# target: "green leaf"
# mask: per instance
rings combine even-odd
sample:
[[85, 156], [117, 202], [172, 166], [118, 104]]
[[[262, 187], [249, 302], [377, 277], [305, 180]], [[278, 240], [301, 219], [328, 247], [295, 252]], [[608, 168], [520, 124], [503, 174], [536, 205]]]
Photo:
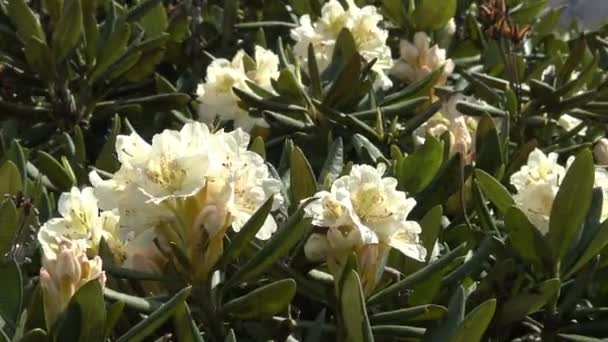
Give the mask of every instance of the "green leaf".
[[26, 183], [27, 185], [27, 166], [26, 168], [27, 162], [24, 152], [21, 146], [16, 140], [11, 142], [10, 147], [7, 154], [7, 159], [13, 162], [19, 171], [21, 178], [21, 184], [22, 186], [20, 190], [25, 192], [27, 195]]
[[552, 260], [551, 252], [544, 237], [519, 208], [514, 206], [509, 209], [505, 215], [505, 225], [509, 233], [509, 238], [512, 246], [515, 251], [520, 257], [541, 267], [546, 262]]
[[96, 10], [97, 0], [82, 0], [83, 27], [84, 31], [84, 37], [86, 44], [84, 51], [89, 71], [95, 63], [97, 56], [97, 47], [100, 35], [98, 25], [97, 26]]
[[536, 288], [519, 293], [505, 301], [500, 308], [497, 320], [499, 326], [503, 326], [522, 319], [526, 316], [530, 314], [538, 311], [556, 294], [560, 287], [560, 283], [559, 279], [550, 279], [539, 284]]
[[105, 323], [104, 334], [104, 339], [108, 339], [112, 334], [115, 326], [121, 317], [123, 313], [125, 305], [124, 301], [117, 301], [109, 306]]
[[494, 121], [490, 116], [486, 114], [481, 119], [478, 124], [476, 132], [476, 142], [475, 146], [477, 147], [475, 161], [476, 159], [476, 167], [489, 173], [489, 174], [496, 175], [504, 163], [502, 150], [500, 140]]
[[71, 176], [57, 160], [47, 153], [43, 151], [38, 151], [36, 164], [40, 172], [47, 176], [50, 181], [58, 188], [63, 191], [67, 191], [71, 189], [71, 187], [75, 185]]
[[592, 194], [595, 175], [593, 157], [589, 150], [583, 150], [576, 158], [568, 170], [560, 186], [552, 206], [549, 225], [549, 231], [547, 234], [547, 238], [551, 245], [556, 257], [555, 263], [559, 263], [562, 258], [566, 255], [574, 240], [581, 228], [591, 205]]
[[94, 341], [100, 341], [104, 338], [106, 319], [106, 312], [105, 303], [101, 286], [98, 278], [90, 281], [80, 288], [74, 295], [71, 300], [71, 305], [78, 305], [81, 318], [79, 341], [83, 342]]
[[356, 271], [351, 270], [344, 279], [342, 287], [340, 291], [340, 303], [342, 318], [344, 322], [344, 327], [346, 331], [346, 337], [348, 341], [359, 342], [370, 342], [374, 340], [366, 309], [364, 296], [359, 277]]
[[155, 8], [162, 0], [144, 0], [136, 6], [129, 10], [129, 11], [126, 15], [126, 21], [131, 22], [138, 21]]
[[514, 10], [509, 13], [509, 17], [516, 22], [522, 24], [530, 24], [536, 21], [539, 15], [547, 6], [549, 0], [537, 0], [535, 1], [525, 2]]
[[153, 74], [156, 69], [157, 65], [161, 62], [165, 54], [165, 49], [159, 49], [152, 52], [144, 54], [138, 60], [136, 64], [126, 73], [126, 77], [128, 81], [135, 82], [141, 81], [152, 74]]
[[51, 49], [46, 44], [46, 43], [35, 37], [31, 36], [25, 40], [25, 56], [28, 63], [34, 71], [38, 73], [43, 80], [49, 81], [53, 79], [55, 70]]
[[320, 76], [320, 74], [317, 63], [313, 44], [311, 43], [308, 47], [308, 73], [311, 80], [311, 95], [315, 98], [320, 99], [322, 95], [322, 86]]
[[188, 287], [181, 290], [168, 301], [132, 328], [119, 338], [115, 342], [136, 342], [143, 340], [149, 336], [165, 322], [169, 319], [185, 300], [190, 295], [191, 287]]
[[451, 336], [458, 331], [459, 327], [464, 319], [466, 297], [464, 288], [460, 285], [451, 298], [448, 307], [448, 312], [439, 325], [434, 329], [429, 329], [422, 340], [424, 342], [438, 342], [449, 341]]
[[344, 166], [344, 147], [343, 142], [341, 137], [334, 140], [330, 147], [323, 165], [320, 172], [319, 181], [320, 185], [327, 184], [332, 184], [334, 180], [338, 178], [342, 171]]
[[15, 195], [23, 190], [22, 179], [21, 175], [18, 168], [11, 160], [6, 160], [0, 168], [0, 196], [9, 195]]
[[223, 311], [230, 316], [240, 319], [262, 319], [271, 317], [285, 309], [291, 303], [296, 291], [296, 282], [292, 279], [285, 279], [263, 286], [252, 291], [243, 296], [234, 299], [224, 304]]
[[365, 136], [361, 134], [357, 133], [352, 136], [352, 144], [355, 150], [360, 157], [361, 158], [367, 159], [373, 163], [376, 163], [380, 161], [384, 161], [386, 159], [380, 149]]
[[74, 143], [76, 161], [80, 163], [84, 163], [86, 159], [86, 147], [84, 137], [81, 129], [79, 126], [75, 126], [72, 139]]
[[447, 312], [447, 309], [443, 306], [431, 304], [427, 304], [403, 309], [378, 313], [370, 316], [370, 322], [375, 325], [378, 324], [401, 324], [405, 322], [431, 321], [443, 318]]
[[589, 244], [582, 254], [578, 259], [574, 265], [566, 272], [564, 279], [570, 278], [573, 274], [577, 272], [604, 249], [605, 246], [608, 245], [608, 220], [604, 221], [595, 235], [591, 240]]
[[428, 186], [436, 176], [442, 165], [443, 161], [443, 146], [441, 142], [429, 135], [427, 136], [424, 144], [420, 148], [397, 164], [396, 175], [399, 182], [399, 186], [411, 195], [418, 194]]
[[411, 289], [418, 284], [428, 279], [438, 272], [442, 272], [447, 267], [457, 258], [461, 256], [466, 249], [466, 245], [462, 244], [442, 257], [399, 281], [373, 294], [368, 300], [368, 305], [371, 305], [380, 302], [385, 298], [389, 296], [400, 292], [407, 289]]
[[119, 167], [119, 163], [114, 154], [116, 141], [116, 137], [121, 133], [121, 120], [119, 116], [115, 115], [113, 119], [112, 129], [108, 138], [97, 158], [95, 165], [96, 168], [109, 172], [113, 172], [117, 171]]
[[264, 159], [266, 159], [266, 149], [264, 140], [261, 136], [257, 136], [250, 145], [249, 150], [254, 152]]
[[175, 329], [177, 341], [182, 342], [204, 342], [202, 335], [197, 326], [197, 325], [192, 316], [189, 308], [186, 302], [182, 302], [175, 311], [173, 317], [173, 322]]
[[49, 341], [49, 337], [48, 337], [46, 332], [40, 328], [36, 328], [31, 330], [24, 334], [24, 335], [20, 341], [21, 342], [47, 342]]
[[7, 3], [6, 8], [8, 16], [17, 29], [17, 31], [23, 40], [33, 36], [41, 41], [46, 41], [45, 36], [38, 17], [26, 3], [25, 0], [9, 0]]
[[484, 171], [476, 168], [475, 173], [475, 178], [479, 185], [485, 196], [498, 210], [501, 214], [505, 215], [511, 206], [515, 204], [513, 199], [507, 189], [503, 185], [490, 175]]
[[106, 41], [102, 44], [100, 44], [100, 48], [97, 52], [97, 62], [89, 77], [89, 78], [92, 83], [96, 81], [98, 77], [105, 73], [108, 68], [117, 61], [126, 51], [129, 38], [131, 34], [131, 28], [129, 24], [125, 23], [119, 23], [117, 27], [113, 30]]
[[490, 299], [481, 304], [468, 314], [467, 314], [462, 323], [454, 335], [450, 340], [452, 342], [477, 342], [481, 341], [485, 332], [493, 318], [496, 308], [496, 299]]
[[410, 17], [410, 21], [417, 30], [438, 30], [442, 28], [447, 24], [449, 20], [453, 18], [456, 12], [457, 2], [456, 0], [421, 0], [416, 2], [416, 8]]
[[168, 20], [166, 11], [164, 5], [160, 1], [146, 13], [139, 21], [140, 25], [144, 28], [145, 33], [147, 37], [151, 37], [159, 35], [165, 32], [168, 27]]
[[430, 210], [420, 221], [420, 225], [422, 229], [422, 233], [420, 235], [422, 245], [426, 250], [427, 254], [426, 255], [425, 261], [429, 262], [434, 248], [437, 240], [438, 235], [441, 229], [441, 221], [443, 213], [443, 209], [441, 205], [437, 205]]
[[56, 63], [62, 62], [74, 48], [77, 44], [83, 32], [83, 16], [81, 0], [66, 0], [66, 4], [64, 6], [64, 12], [57, 23], [53, 32], [52, 43], [53, 55]]
[[0, 342], [11, 342], [11, 340], [5, 332], [0, 328]]
[[405, 28], [407, 24], [407, 18], [406, 18], [404, 2], [401, 0], [382, 0], [382, 8], [388, 17], [395, 23], [399, 26]]
[[15, 205], [11, 199], [5, 199], [0, 207], [0, 258], [10, 251], [17, 230], [18, 224], [18, 214]]
[[222, 256], [217, 267], [223, 267], [239, 256], [240, 254], [255, 236], [259, 230], [264, 224], [268, 217], [272, 208], [273, 202], [273, 195], [266, 200], [266, 201], [248, 220], [232, 239], [230, 244]]
[[301, 201], [312, 196], [316, 193], [316, 182], [314, 174], [308, 161], [300, 148], [296, 146], [291, 150], [290, 161], [290, 185], [291, 203], [294, 208], [299, 205]]
[[19, 266], [13, 258], [0, 263], [0, 273], [4, 279], [0, 283], [0, 317], [14, 324], [18, 322], [22, 307], [23, 293], [23, 280], [21, 271]]
[[238, 271], [226, 282], [226, 288], [243, 281], [249, 280], [262, 273], [281, 257], [285, 255], [309, 232], [312, 227], [310, 219], [302, 219], [305, 206], [309, 204], [311, 199], [301, 203], [298, 209], [289, 218], [282, 227], [275, 232], [273, 236], [250, 260], [240, 267]]

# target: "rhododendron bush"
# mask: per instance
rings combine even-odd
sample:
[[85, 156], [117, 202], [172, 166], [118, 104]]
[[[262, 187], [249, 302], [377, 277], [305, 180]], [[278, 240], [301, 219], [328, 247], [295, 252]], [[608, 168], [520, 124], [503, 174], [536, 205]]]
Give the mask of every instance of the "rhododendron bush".
[[601, 341], [608, 333], [608, 28], [567, 22], [566, 7], [549, 6], [548, 0], [192, 0], [186, 1], [0, 0], [0, 341], [357, 341]]

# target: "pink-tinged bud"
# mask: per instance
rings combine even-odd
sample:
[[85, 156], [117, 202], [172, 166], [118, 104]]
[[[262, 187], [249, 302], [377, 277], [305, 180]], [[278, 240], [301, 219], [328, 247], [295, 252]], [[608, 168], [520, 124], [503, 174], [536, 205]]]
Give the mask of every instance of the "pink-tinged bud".
[[608, 139], [606, 138], [601, 138], [596, 144], [593, 150], [593, 154], [595, 158], [597, 164], [604, 166], [608, 166]]

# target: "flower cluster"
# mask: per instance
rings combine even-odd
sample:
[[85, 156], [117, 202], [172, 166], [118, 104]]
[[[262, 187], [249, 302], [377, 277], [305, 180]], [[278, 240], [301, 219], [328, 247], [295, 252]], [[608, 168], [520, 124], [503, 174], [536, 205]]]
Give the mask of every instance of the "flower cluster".
[[424, 32], [419, 32], [415, 34], [413, 42], [405, 40], [401, 40], [400, 45], [400, 58], [395, 63], [391, 71], [392, 75], [405, 82], [414, 82], [424, 78], [439, 68], [443, 68], [440, 76], [436, 84], [439, 86], [445, 84], [447, 78], [453, 71], [455, 66], [452, 60], [446, 57], [446, 50], [440, 48], [436, 45], [430, 46], [431, 40], [429, 36]]
[[[557, 164], [558, 154], [554, 153], [544, 154], [540, 149], [536, 149], [529, 154], [527, 165], [523, 165], [520, 170], [513, 174], [510, 179], [511, 184], [513, 185], [517, 192], [513, 197], [516, 203], [540, 232], [544, 234], [548, 232], [549, 226], [549, 222], [552, 206], [560, 186], [564, 178], [568, 168], [574, 160], [572, 156], [567, 162], [567, 167]], [[608, 216], [608, 171], [602, 168], [596, 168], [595, 173], [595, 187], [601, 188], [603, 193], [604, 202], [602, 206], [601, 221], [605, 220]]]
[[338, 0], [330, 0], [323, 6], [321, 17], [313, 23], [309, 15], [303, 15], [299, 21], [301, 25], [291, 31], [291, 36], [296, 42], [293, 48], [294, 54], [305, 66], [308, 59], [308, 51], [309, 45], [313, 46], [318, 67], [321, 72], [330, 65], [338, 37], [342, 30], [346, 29], [352, 34], [359, 53], [366, 61], [377, 60], [371, 69], [376, 73], [376, 80], [375, 85], [387, 89], [393, 85], [386, 73], [392, 66], [393, 62], [391, 56], [390, 49], [386, 44], [388, 32], [378, 26], [383, 19], [374, 6], [366, 6], [359, 8], [353, 0], [346, 0], [346, 9]]
[[249, 132], [254, 126], [267, 127], [268, 125], [263, 118], [256, 118], [249, 116], [248, 111], [239, 104], [239, 98], [233, 93], [233, 88], [244, 90], [251, 90], [248, 81], [268, 91], [272, 91], [271, 79], [278, 77], [279, 58], [275, 53], [256, 45], [254, 60], [241, 49], [230, 61], [226, 59], [214, 59], [207, 69], [205, 82], [199, 85], [197, 92], [199, 104], [199, 115], [202, 122], [211, 123], [217, 118], [223, 121], [233, 121], [235, 126]]
[[379, 261], [391, 246], [405, 255], [414, 259], [424, 261], [427, 251], [420, 243], [419, 236], [421, 229], [417, 222], [407, 220], [408, 215], [417, 202], [412, 198], [408, 198], [404, 192], [396, 190], [397, 180], [391, 177], [382, 177], [387, 169], [383, 163], [376, 168], [368, 165], [354, 165], [349, 174], [338, 178], [331, 187], [330, 191], [321, 191], [314, 195], [315, 200], [305, 209], [306, 215], [312, 218], [313, 225], [327, 229], [326, 234], [312, 234], [305, 246], [305, 253], [310, 260], [336, 262], [346, 253], [354, 251], [361, 256], [361, 261], [365, 265], [363, 274], [369, 288], [373, 288]]

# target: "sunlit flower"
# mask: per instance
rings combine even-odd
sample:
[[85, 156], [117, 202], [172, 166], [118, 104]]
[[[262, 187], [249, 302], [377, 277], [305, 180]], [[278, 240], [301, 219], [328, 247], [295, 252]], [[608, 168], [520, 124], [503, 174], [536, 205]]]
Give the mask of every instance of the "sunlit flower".
[[445, 84], [447, 77], [454, 71], [454, 62], [446, 57], [446, 50], [440, 48], [436, 45], [430, 46], [431, 40], [425, 32], [417, 32], [414, 37], [413, 43], [406, 40], [401, 40], [400, 47], [400, 59], [396, 60], [393, 68], [391, 74], [403, 81], [408, 82], [414, 82], [423, 79], [436, 70], [443, 67], [443, 70], [436, 84], [438, 86]]
[[57, 252], [51, 255], [43, 254], [42, 265], [40, 272], [40, 282], [43, 292], [45, 315], [47, 324], [52, 325], [56, 320], [60, 313], [66, 309], [73, 295], [84, 285], [89, 282], [97, 279], [103, 288], [106, 280], [104, 272], [102, 270], [102, 259], [97, 255], [93, 259], [89, 260], [84, 250], [70, 240], [64, 239], [59, 243]]
[[[333, 184], [330, 191], [322, 191], [315, 195], [316, 200], [306, 207], [305, 212], [307, 216], [312, 217], [312, 223], [317, 226], [329, 228], [326, 236], [330, 249], [337, 253], [344, 251], [356, 249], [371, 244], [385, 244], [397, 249], [407, 256], [419, 260], [424, 260], [426, 252], [419, 242], [420, 225], [412, 221], [407, 221], [407, 216], [417, 202], [413, 198], [407, 198], [404, 192], [396, 190], [397, 180], [391, 177], [383, 177], [385, 166], [381, 164], [376, 168], [366, 165], [354, 165], [349, 175], [338, 178]], [[317, 252], [308, 247], [308, 254], [312, 255]]]
[[[558, 125], [568, 132], [573, 130], [583, 123], [583, 121], [577, 118], [567, 114], [564, 114], [559, 117], [558, 121]], [[585, 135], [586, 133], [586, 129], [584, 128], [578, 132], [578, 135]]]
[[324, 71], [330, 64], [338, 36], [343, 29], [348, 29], [353, 37], [359, 53], [367, 62], [377, 59], [372, 68], [376, 75], [375, 85], [386, 89], [393, 85], [385, 73], [393, 66], [390, 49], [386, 44], [389, 32], [379, 27], [379, 25], [383, 19], [374, 6], [366, 6], [359, 8], [353, 0], [346, 0], [347, 8], [343, 7], [338, 0], [330, 0], [323, 6], [320, 17], [316, 22], [312, 23], [309, 15], [303, 15], [299, 20], [300, 26], [291, 30], [291, 36], [296, 42], [293, 49], [295, 56], [302, 62], [305, 68], [308, 60], [308, 50], [309, 44], [313, 46], [318, 67], [320, 72]]
[[255, 126], [268, 127], [264, 119], [251, 117], [248, 112], [239, 105], [239, 98], [233, 91], [233, 87], [246, 91], [252, 91], [246, 81], [252, 82], [267, 90], [271, 90], [271, 79], [277, 78], [279, 73], [278, 69], [279, 63], [278, 56], [269, 50], [256, 45], [255, 50], [255, 60], [251, 60], [242, 50], [238, 52], [231, 61], [224, 59], [216, 59], [208, 66], [205, 82], [199, 85], [197, 92], [199, 103], [199, 114], [201, 121], [208, 123], [213, 122], [217, 116], [222, 121], [233, 121], [235, 126], [249, 131]]
[[109, 211], [99, 212], [97, 201], [92, 188], [85, 188], [81, 191], [75, 187], [69, 192], [61, 194], [58, 203], [58, 210], [61, 217], [57, 218], [53, 218], [46, 222], [40, 229], [38, 233], [38, 239], [46, 255], [52, 258], [57, 252], [60, 244], [66, 239], [73, 240], [81, 249], [92, 251], [92, 255], [96, 253], [101, 237], [105, 238], [111, 244], [118, 243], [115, 233], [118, 226], [119, 217], [115, 212]]
[[[264, 160], [257, 154], [247, 149], [250, 139], [249, 135], [240, 129], [228, 133], [221, 130], [212, 134], [203, 123], [189, 122], [180, 131], [166, 130], [154, 136], [150, 145], [136, 134], [117, 137], [117, 153], [122, 165], [112, 178], [104, 180], [94, 171], [89, 176], [103, 208], [116, 208], [123, 218], [117, 233], [122, 244], [118, 250], [125, 260], [126, 267], [144, 267], [152, 269], [161, 267], [165, 260], [159, 253], [156, 244], [168, 246], [168, 242], [175, 242], [194, 261], [193, 266], [202, 268], [201, 274], [205, 275], [222, 254], [224, 235], [229, 228], [238, 232], [249, 219], [269, 198], [273, 198], [272, 210], [278, 209], [283, 200], [280, 194], [281, 182], [272, 176]], [[267, 240], [278, 227], [270, 214], [256, 235], [258, 239]]]

